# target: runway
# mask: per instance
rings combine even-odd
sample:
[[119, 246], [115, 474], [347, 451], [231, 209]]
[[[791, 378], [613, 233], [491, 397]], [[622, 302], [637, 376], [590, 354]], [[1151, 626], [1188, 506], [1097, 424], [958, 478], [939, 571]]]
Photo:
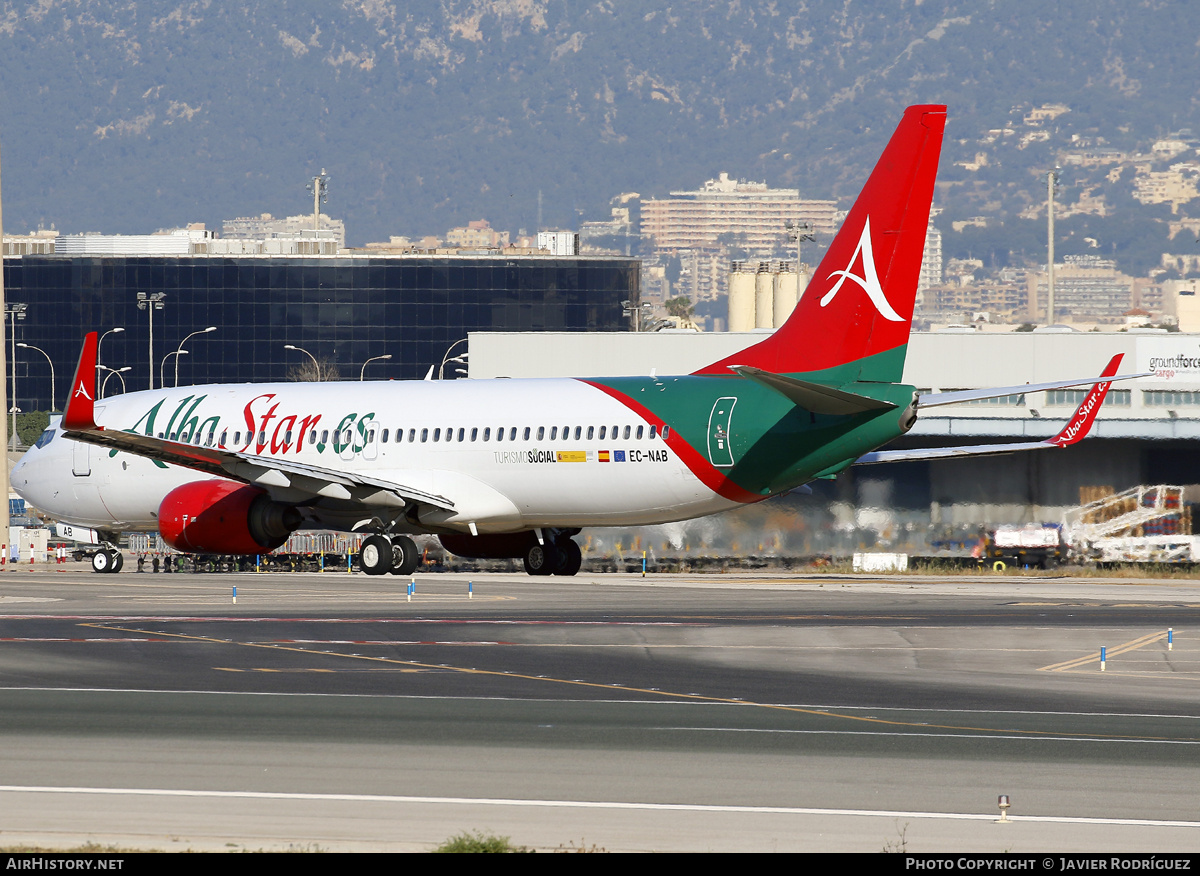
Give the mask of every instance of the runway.
[[[427, 849], [463, 829], [495, 832], [537, 849], [594, 845], [610, 850], [1181, 851], [1197, 846], [1200, 763], [1200, 593], [1191, 582], [965, 577], [593, 576], [555, 580], [493, 575], [467, 576], [419, 576], [411, 602], [404, 581], [355, 575], [92, 575], [69, 567], [0, 572], [0, 798], [3, 842], [110, 839], [152, 848]], [[996, 824], [998, 794], [1010, 795], [1012, 823]]]

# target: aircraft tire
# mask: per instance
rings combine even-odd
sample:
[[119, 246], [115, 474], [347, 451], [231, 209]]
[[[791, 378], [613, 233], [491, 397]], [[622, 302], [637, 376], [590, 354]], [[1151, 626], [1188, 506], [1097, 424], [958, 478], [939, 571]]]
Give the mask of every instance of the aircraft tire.
[[564, 539], [558, 542], [558, 547], [563, 558], [563, 561], [553, 574], [561, 576], [574, 576], [579, 572], [582, 561], [581, 549], [572, 539]]
[[110, 554], [106, 549], [96, 551], [92, 556], [91, 563], [94, 572], [101, 573], [110, 573], [113, 560]]
[[382, 535], [372, 535], [363, 541], [360, 550], [360, 564], [363, 571], [369, 575], [380, 575], [388, 573], [392, 568], [392, 544]]
[[420, 552], [415, 542], [407, 536], [396, 536], [392, 538], [393, 556], [392, 574], [408, 576], [414, 573], [420, 561]]
[[534, 543], [527, 551], [524, 558], [525, 571], [532, 576], [546, 576], [552, 574], [555, 565], [556, 551], [551, 543], [542, 544]]
[[110, 572], [115, 574], [121, 571], [124, 562], [122, 553], [116, 549], [111, 552], [111, 558], [112, 560]]

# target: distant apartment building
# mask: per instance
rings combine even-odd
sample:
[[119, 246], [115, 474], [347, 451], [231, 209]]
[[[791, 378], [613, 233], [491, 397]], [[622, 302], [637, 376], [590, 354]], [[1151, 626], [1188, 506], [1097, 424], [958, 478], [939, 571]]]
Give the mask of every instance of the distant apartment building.
[[2, 248], [3, 255], [9, 256], [20, 255], [40, 255], [53, 254], [58, 236], [58, 231], [41, 229], [35, 232], [25, 235], [3, 235]]
[[938, 211], [931, 211], [928, 223], [916, 301], [919, 308], [927, 291], [943, 283], [943, 263], [942, 234], [933, 223], [934, 217]]
[[644, 236], [651, 238], [655, 248], [674, 251], [713, 248], [728, 240], [736, 246], [754, 253], [771, 254], [783, 251], [787, 245], [785, 223], [810, 224], [817, 233], [834, 233], [838, 216], [835, 201], [805, 200], [800, 198], [798, 189], [772, 189], [763, 182], [739, 181], [722, 172], [717, 179], [709, 180], [697, 191], [672, 191], [669, 199], [643, 201], [641, 205], [641, 229]]
[[[1114, 261], [1090, 255], [1065, 256], [1063, 263], [1055, 266], [1054, 322], [1082, 322], [1115, 323], [1123, 322], [1124, 314], [1133, 307], [1133, 278], [1118, 271]], [[1048, 275], [1043, 271], [1029, 274], [1028, 280], [1031, 321], [1039, 322], [1048, 319]]]
[[466, 226], [453, 228], [448, 231], [445, 238], [445, 246], [465, 249], [492, 249], [506, 247], [509, 243], [509, 231], [500, 232], [493, 229], [487, 219], [469, 221]]
[[[336, 249], [344, 249], [346, 244], [345, 226], [342, 220], [321, 213], [319, 229], [314, 229], [314, 214], [290, 216], [282, 219], [273, 217], [271, 213], [263, 213], [255, 217], [242, 217], [224, 220], [222, 224], [221, 238], [228, 240], [261, 240], [295, 238], [315, 239], [330, 236]], [[314, 235], [315, 230], [323, 233]]]
[[1200, 162], [1189, 161], [1174, 164], [1166, 171], [1139, 172], [1134, 181], [1134, 197], [1144, 204], [1159, 203], [1169, 203], [1173, 212], [1178, 212], [1179, 206], [1200, 196]]

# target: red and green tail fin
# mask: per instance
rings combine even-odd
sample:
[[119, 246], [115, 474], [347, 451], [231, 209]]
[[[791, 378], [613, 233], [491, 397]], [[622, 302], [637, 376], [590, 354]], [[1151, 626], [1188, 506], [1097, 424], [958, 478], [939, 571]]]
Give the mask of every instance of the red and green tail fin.
[[946, 116], [945, 105], [921, 105], [909, 107], [789, 319], [766, 340], [695, 372], [699, 374], [730, 374], [729, 366], [742, 365], [781, 375], [838, 369], [837, 382], [861, 381], [900, 382], [910, 330]]

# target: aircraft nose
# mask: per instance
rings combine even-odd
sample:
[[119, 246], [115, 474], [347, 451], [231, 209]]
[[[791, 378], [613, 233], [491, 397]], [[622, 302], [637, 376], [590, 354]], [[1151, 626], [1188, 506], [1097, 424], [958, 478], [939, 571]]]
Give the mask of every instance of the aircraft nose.
[[48, 482], [46, 469], [48, 464], [43, 451], [38, 448], [31, 448], [15, 464], [10, 475], [10, 485], [15, 492], [36, 508], [43, 510], [47, 509], [46, 500], [51, 497], [44, 494]]

